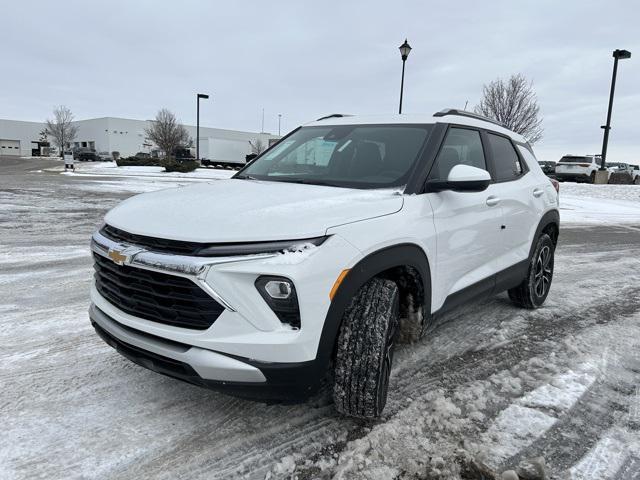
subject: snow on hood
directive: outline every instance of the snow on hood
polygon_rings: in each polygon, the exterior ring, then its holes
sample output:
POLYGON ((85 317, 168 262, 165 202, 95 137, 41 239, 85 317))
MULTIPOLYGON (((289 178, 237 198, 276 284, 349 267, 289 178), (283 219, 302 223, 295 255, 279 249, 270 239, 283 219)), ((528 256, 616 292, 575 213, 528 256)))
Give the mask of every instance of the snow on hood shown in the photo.
POLYGON ((403 207, 403 197, 394 189, 362 190, 289 183, 230 179, 137 195, 121 203, 108 213, 105 220, 108 224, 131 233, 170 239, 208 243, 303 239, 324 235, 328 228, 397 212, 403 207))

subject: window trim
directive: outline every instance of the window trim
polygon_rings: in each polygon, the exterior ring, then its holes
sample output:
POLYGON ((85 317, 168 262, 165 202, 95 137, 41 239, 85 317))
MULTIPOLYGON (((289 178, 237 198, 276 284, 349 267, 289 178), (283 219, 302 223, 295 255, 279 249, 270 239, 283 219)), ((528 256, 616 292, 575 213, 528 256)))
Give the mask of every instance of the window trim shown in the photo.
POLYGON ((483 129, 483 132, 486 138, 485 139, 489 153, 490 165, 493 182, 497 184, 511 182, 519 180, 529 173, 530 169, 528 165, 516 147, 515 143, 510 136, 488 129, 483 129), (515 153, 519 161, 523 171, 517 176, 513 178, 504 180, 498 180, 496 164, 494 157, 494 152, 489 139, 489 134, 507 139, 515 153))

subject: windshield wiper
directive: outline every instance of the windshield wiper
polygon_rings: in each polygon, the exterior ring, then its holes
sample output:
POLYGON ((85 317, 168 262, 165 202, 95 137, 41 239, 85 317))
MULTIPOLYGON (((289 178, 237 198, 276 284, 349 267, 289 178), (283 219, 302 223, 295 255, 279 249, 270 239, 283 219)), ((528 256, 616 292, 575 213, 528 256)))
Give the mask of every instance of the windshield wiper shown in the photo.
POLYGON ((238 174, 231 178, 239 179, 258 180, 260 180, 259 179, 253 176, 245 174, 238 174))
POLYGON ((297 178, 291 179, 279 177, 280 178, 271 178, 275 181, 289 183, 293 183, 310 185, 327 186, 332 186, 334 187, 338 185, 330 182, 319 180, 309 179, 305 179, 297 178))

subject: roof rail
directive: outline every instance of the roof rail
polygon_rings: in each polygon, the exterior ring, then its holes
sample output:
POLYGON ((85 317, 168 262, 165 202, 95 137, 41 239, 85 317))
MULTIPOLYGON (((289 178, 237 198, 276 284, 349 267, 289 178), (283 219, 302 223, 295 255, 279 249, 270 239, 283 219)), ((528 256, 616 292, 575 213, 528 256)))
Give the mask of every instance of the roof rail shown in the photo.
POLYGON ((448 108, 450 109, 444 109, 438 112, 434 113, 433 117, 443 117, 449 115, 454 115, 466 117, 488 122, 499 126, 504 127, 502 123, 487 117, 474 113, 456 109, 448 108))
POLYGON ((333 114, 327 115, 317 119, 316 121, 319 121, 331 118, 337 118, 353 116, 354 115, 346 114, 337 113, 333 114))

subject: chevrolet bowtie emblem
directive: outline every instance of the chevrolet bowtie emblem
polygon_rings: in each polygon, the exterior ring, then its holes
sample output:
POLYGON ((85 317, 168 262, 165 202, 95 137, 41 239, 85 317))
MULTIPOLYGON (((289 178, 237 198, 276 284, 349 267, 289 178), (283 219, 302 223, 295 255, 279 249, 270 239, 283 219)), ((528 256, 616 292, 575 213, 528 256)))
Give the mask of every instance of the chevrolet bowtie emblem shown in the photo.
POLYGON ((108 257, 115 263, 119 265, 122 265, 126 263, 128 259, 128 255, 124 254, 117 250, 111 249, 109 249, 108 253, 108 257))

